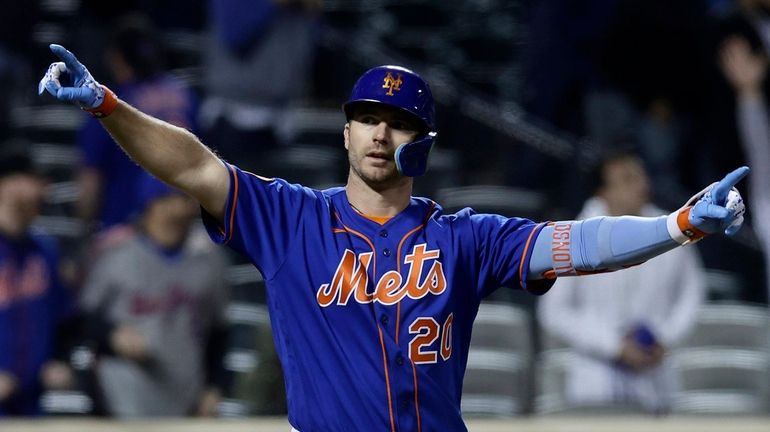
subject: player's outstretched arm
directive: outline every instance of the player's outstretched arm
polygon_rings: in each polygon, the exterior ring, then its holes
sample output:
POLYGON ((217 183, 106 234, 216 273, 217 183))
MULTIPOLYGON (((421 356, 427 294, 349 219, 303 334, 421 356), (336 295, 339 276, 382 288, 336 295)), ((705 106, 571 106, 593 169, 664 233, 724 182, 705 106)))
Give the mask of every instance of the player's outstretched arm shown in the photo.
POLYGON ((221 222, 229 187, 229 175, 226 168, 219 159, 190 132, 145 114, 119 99, 107 88, 96 82, 84 65, 70 52, 60 45, 53 44, 49 47, 63 61, 52 63, 39 85, 38 91, 41 95, 45 91, 60 100, 74 103, 84 110, 99 118, 105 128, 130 157, 146 170, 165 182, 184 191, 197 200, 204 208, 221 222))
POLYGON ((719 182, 711 185, 691 198, 683 207, 667 216, 652 218, 627 216, 615 217, 599 217, 578 221, 562 221, 551 224, 542 230, 536 241, 530 263, 529 280, 588 274, 617 270, 638 264, 681 245, 685 245, 699 240, 705 236, 722 231, 729 236, 735 234, 742 225, 745 208, 741 195, 734 186, 749 173, 749 167, 741 167, 731 172, 719 182))

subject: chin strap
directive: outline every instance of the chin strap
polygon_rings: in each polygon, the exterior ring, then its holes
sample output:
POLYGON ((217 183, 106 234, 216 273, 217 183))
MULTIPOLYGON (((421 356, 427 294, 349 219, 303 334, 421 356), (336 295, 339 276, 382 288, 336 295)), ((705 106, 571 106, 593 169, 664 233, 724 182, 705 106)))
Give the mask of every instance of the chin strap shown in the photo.
POLYGON ((426 136, 410 143, 404 144, 398 147, 395 153, 395 161, 398 169, 404 176, 415 177, 423 175, 427 169, 427 163, 429 154, 437 136, 437 132, 429 132, 426 136))

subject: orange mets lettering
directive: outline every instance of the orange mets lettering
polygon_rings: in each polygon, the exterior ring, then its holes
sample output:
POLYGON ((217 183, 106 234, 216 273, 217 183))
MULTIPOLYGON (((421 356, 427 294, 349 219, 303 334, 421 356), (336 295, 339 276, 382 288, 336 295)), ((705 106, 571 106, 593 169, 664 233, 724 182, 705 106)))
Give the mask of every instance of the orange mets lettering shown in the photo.
POLYGON ((446 281, 445 276, 443 270, 443 266, 441 262, 435 261, 430 269, 425 281, 424 285, 427 285, 428 290, 432 293, 437 295, 443 292, 446 286, 446 281))
MULTIPOLYGON (((412 254, 405 256, 404 263, 411 265, 407 280, 404 288, 411 299, 418 299, 424 297, 427 293, 427 283, 430 277, 426 279, 426 283, 422 285, 419 284, 419 278, 422 273, 424 262, 429 259, 438 259, 440 250, 426 251, 426 244, 415 245, 412 254)), ((437 260, 434 264, 439 262, 437 260)))
POLYGON ((49 286, 50 276, 44 258, 36 255, 29 258, 21 269, 15 268, 7 264, 0 265, 0 308, 7 306, 13 302, 33 299, 43 296, 49 286))
POLYGON ((368 269, 373 256, 373 252, 361 253, 357 258, 353 251, 346 250, 332 278, 332 283, 321 285, 317 292, 317 301, 323 308, 335 304, 345 306, 352 296, 358 303, 365 304, 375 301, 385 305, 395 305, 407 296, 413 299, 419 299, 429 294, 440 295, 446 290, 447 284, 442 264, 438 259, 440 255, 439 250, 426 250, 426 244, 421 244, 414 247, 412 253, 404 257, 404 264, 411 264, 406 279, 399 273, 395 271, 390 271, 382 275, 374 286, 374 293, 367 292, 369 281, 368 269), (420 278, 427 260, 434 260, 422 284, 420 278))
POLYGON ((338 305, 345 305, 350 297, 351 293, 356 292, 356 300, 362 303, 367 303, 371 301, 371 296, 366 293, 366 288, 368 284, 368 275, 367 271, 373 254, 372 252, 362 253, 357 260, 354 252, 346 249, 332 280, 331 284, 323 284, 319 289, 317 295, 317 299, 320 305, 325 306, 330 306, 336 297, 338 305))
POLYGON ((375 291, 376 300, 383 304, 387 304, 389 305, 398 303, 407 294, 406 290, 401 289, 402 279, 401 275, 395 271, 389 271, 381 277, 377 284, 375 291))

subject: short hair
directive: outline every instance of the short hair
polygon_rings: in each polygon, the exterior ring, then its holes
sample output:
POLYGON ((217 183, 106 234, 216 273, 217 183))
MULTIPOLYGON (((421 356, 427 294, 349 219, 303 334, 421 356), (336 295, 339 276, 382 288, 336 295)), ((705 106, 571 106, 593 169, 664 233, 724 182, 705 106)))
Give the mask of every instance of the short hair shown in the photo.
POLYGON ((26 174, 38 176, 43 176, 43 173, 33 159, 29 150, 18 148, 10 148, 0 152, 0 178, 2 178, 16 174, 26 174))
POLYGON ((144 171, 136 183, 136 189, 141 209, 146 210, 149 205, 155 201, 169 196, 178 195, 185 196, 184 193, 177 189, 168 185, 152 175, 144 171))

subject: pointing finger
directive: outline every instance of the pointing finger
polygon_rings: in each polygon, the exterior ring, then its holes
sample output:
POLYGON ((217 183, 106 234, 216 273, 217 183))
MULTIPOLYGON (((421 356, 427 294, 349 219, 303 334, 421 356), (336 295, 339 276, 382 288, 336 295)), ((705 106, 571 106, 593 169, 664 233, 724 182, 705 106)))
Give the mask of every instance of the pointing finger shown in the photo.
POLYGON ((742 179, 748 174, 750 170, 746 165, 742 167, 738 168, 726 175, 714 188, 712 192, 712 196, 715 203, 719 205, 724 205, 729 191, 742 179))
POLYGON ((55 54, 65 63, 67 67, 71 72, 78 73, 82 73, 84 67, 77 59, 75 55, 62 46, 57 44, 52 44, 48 47, 50 47, 51 51, 55 54))

